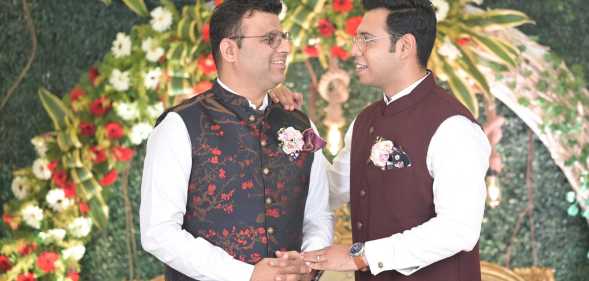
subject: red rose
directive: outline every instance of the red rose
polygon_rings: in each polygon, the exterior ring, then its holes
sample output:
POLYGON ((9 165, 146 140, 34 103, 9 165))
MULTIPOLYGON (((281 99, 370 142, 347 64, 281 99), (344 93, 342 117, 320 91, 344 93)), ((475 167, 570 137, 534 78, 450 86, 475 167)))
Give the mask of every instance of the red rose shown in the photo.
POLYGON ((3 255, 0 255, 0 273, 4 273, 6 272, 12 268, 12 265, 8 257, 3 255))
POLYGON ((61 188, 64 188, 66 184, 68 177, 67 173, 63 170, 57 170, 59 171, 55 171, 52 175, 52 180, 55 185, 61 188))
POLYGON ((193 93, 195 95, 201 94, 202 93, 208 90, 212 87, 212 83, 210 81, 204 80, 206 81, 202 81, 196 84, 192 87, 193 93))
POLYGON ((222 2, 223 4, 223 0, 215 0, 215 5, 217 6, 221 4, 222 2))
POLYGON ((95 164, 98 164, 103 162, 107 160, 107 158, 106 154, 103 150, 96 146, 94 146, 90 148, 90 150, 93 154, 93 155, 92 159, 95 164))
POLYGON ((118 175, 117 171, 114 169, 105 174, 103 178, 99 180, 99 182, 103 187, 109 186, 116 182, 118 175))
POLYGON ((96 86, 96 81, 99 74, 98 70, 94 67, 90 67, 90 69, 88 71, 88 78, 92 85, 95 86, 96 86))
POLYGON ((63 188, 62 188, 64 192, 66 198, 74 198, 76 195, 76 185, 75 183, 70 181, 71 182, 67 182, 63 188))
POLYGON ((77 102, 79 99, 80 98, 86 95, 85 91, 79 86, 75 86, 70 92, 70 100, 73 102, 77 102))
POLYGON ((456 42, 459 46, 463 46, 468 45, 471 41, 472 40, 468 37, 463 37, 458 39, 457 38, 456 42))
POLYGON ((118 161, 128 161, 132 159, 134 155, 135 151, 133 149, 121 146, 117 146, 119 147, 114 147, 112 151, 115 157, 118 161))
POLYGON ((32 244, 26 244, 22 246, 18 249, 18 253, 22 256, 24 256, 28 255, 34 251, 35 249, 36 251, 37 245, 34 243, 30 243, 32 244))
POLYGON ((306 46, 304 49, 304 53, 309 57, 317 57, 319 56, 319 52, 318 48, 314 45, 309 45, 311 46, 306 46))
POLYGON ((350 55, 346 50, 339 46, 333 46, 331 49, 331 54, 341 60, 347 60, 350 56, 350 55))
POLYGON ((37 261, 36 263, 39 268, 44 272, 47 273, 56 271, 55 270, 55 262, 59 259, 59 255, 57 253, 53 252, 43 252, 42 254, 37 257, 37 261))
POLYGON ((53 172, 56 168, 58 164, 58 160, 54 160, 50 162, 47 166, 48 169, 53 172))
POLYGON ((79 211, 83 214, 85 215, 86 214, 89 212, 90 208, 87 203, 83 202, 80 202, 79 205, 79 211))
POLYGON ((18 276, 16 280, 19 281, 35 281, 36 279, 34 275, 34 274, 29 272, 29 273, 22 274, 18 276))
POLYGON ((90 137, 94 135, 95 133, 96 127, 93 123, 85 122, 81 121, 79 125, 80 135, 90 137))
POLYGON ((68 278, 72 281, 78 281, 79 279, 79 273, 74 271, 69 271, 66 277, 67 278, 68 278))
POLYGON ((352 36, 354 36, 356 35, 356 31, 362 20, 362 17, 358 16, 357 16, 349 18, 346 22, 346 26, 345 31, 352 36))
POLYGON ((101 117, 105 115, 110 109, 110 104, 107 98, 103 96, 96 99, 90 104, 90 112, 96 117, 101 117))
POLYGON ((208 75, 216 72, 216 67, 212 54, 207 54, 209 55, 204 55, 200 56, 197 63, 198 65, 199 70, 205 74, 206 75, 208 75))
POLYGON ((207 23, 208 24, 204 24, 201 30, 202 40, 205 42, 209 42, 210 38, 210 25, 207 23))
POLYGON ((332 23, 326 19, 320 19, 318 22, 318 28, 321 35, 325 37, 329 37, 332 36, 335 31, 335 29, 332 23))
POLYGON ((333 0, 332 7, 335 12, 343 13, 348 12, 352 10, 353 6, 352 0, 333 0))
POLYGON ((105 125, 105 127, 107 135, 110 139, 118 139, 124 136, 124 131, 123 126, 116 122, 110 122, 105 125))

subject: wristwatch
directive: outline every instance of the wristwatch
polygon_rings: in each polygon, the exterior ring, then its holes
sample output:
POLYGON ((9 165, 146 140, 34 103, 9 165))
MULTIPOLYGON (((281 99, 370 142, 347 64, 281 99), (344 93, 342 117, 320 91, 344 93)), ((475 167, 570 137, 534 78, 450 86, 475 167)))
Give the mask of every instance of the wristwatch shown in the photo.
POLYGON ((349 255, 352 257, 354 262, 361 272, 362 271, 366 271, 368 270, 368 266, 364 261, 364 243, 362 242, 357 242, 353 244, 352 245, 349 251, 349 255))

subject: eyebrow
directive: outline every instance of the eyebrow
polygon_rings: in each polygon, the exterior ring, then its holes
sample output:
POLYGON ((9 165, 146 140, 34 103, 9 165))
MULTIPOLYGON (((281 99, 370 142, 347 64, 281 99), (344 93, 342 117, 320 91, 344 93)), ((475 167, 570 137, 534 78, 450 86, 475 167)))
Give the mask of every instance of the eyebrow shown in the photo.
POLYGON ((365 36, 370 36, 374 37, 374 35, 368 32, 359 32, 360 35, 365 36))

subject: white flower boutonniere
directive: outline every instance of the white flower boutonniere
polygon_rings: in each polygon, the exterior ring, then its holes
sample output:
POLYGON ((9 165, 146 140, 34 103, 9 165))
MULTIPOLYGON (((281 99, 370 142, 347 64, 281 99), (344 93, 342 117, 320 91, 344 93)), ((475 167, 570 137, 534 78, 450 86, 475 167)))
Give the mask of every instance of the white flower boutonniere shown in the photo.
POLYGON ((388 140, 378 137, 375 143, 371 149, 370 159, 374 165, 384 170, 391 153, 393 152, 394 144, 392 141, 388 140))
POLYGON ((297 159, 299 155, 302 150, 304 145, 303 134, 298 130, 292 127, 285 128, 281 128, 278 132, 278 139, 280 143, 279 145, 283 152, 287 154, 291 160, 297 159))

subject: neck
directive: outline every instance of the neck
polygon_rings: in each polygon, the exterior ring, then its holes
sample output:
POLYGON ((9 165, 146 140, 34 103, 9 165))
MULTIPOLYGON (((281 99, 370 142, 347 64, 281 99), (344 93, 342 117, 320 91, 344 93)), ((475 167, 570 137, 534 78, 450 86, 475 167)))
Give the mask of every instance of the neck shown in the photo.
POLYGON ((253 81, 253 79, 249 81, 241 77, 227 73, 219 73, 219 79, 236 94, 244 97, 254 104, 256 107, 260 107, 267 92, 267 89, 263 89, 253 81))
POLYGON ((417 68, 409 71, 404 71, 402 70, 398 73, 404 73, 406 74, 395 79, 389 80, 390 82, 382 89, 386 95, 386 96, 390 98, 394 96, 414 83, 424 77, 427 73, 426 69, 421 68, 417 68))

